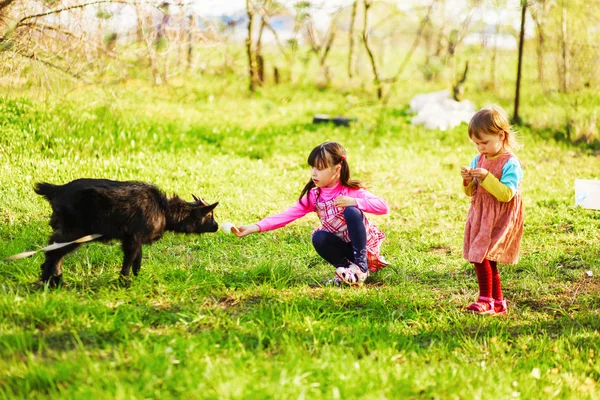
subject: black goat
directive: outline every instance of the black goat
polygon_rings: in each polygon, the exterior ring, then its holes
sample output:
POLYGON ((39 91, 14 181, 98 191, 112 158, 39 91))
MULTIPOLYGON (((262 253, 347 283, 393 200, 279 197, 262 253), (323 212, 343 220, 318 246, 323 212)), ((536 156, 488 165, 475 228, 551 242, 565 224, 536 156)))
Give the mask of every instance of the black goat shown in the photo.
MULTIPOLYGON (((219 226, 213 217, 213 210, 219 203, 209 205, 192 194, 195 202, 187 202, 176 196, 169 199, 156 187, 147 183, 128 181, 124 182, 101 179, 78 179, 61 186, 45 183, 38 183, 35 188, 36 193, 45 197, 50 203, 53 211, 50 222, 53 232, 48 242, 70 242, 88 234, 102 234, 98 241, 121 240, 124 257, 121 274, 128 277, 132 266, 134 275, 138 275, 140 269, 142 256, 142 244, 151 243, 161 238, 165 230, 186 233, 195 233, 216 232, 219 226)), ((77 248, 80 244, 71 244, 64 247, 47 252, 45 260, 41 267, 42 271, 41 281, 56 287, 62 281, 62 260, 65 255, 77 248)))

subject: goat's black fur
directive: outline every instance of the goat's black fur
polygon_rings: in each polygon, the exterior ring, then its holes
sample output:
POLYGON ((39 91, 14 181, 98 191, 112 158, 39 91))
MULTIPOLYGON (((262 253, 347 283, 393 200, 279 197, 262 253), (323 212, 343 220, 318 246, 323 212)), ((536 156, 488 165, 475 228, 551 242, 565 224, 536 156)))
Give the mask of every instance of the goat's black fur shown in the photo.
MULTIPOLYGON (((187 233, 217 232, 218 226, 212 215, 217 203, 210 205, 193 195, 195 202, 187 202, 176 196, 168 198, 155 186, 145 183, 128 181, 124 182, 101 179, 78 179, 61 186, 45 183, 38 183, 35 188, 36 193, 43 196, 49 201, 53 211, 50 222, 53 231, 48 243, 61 242, 69 242, 90 234, 102 234, 98 241, 121 240, 124 256, 121 274, 128 277, 131 267, 136 277, 140 270, 142 254, 142 244, 148 244, 160 239, 165 231, 171 231, 187 233)), ((42 266, 41 280, 55 286, 60 283, 62 278, 62 260, 65 255, 77 248, 80 244, 72 244, 46 253, 46 258, 42 266)))

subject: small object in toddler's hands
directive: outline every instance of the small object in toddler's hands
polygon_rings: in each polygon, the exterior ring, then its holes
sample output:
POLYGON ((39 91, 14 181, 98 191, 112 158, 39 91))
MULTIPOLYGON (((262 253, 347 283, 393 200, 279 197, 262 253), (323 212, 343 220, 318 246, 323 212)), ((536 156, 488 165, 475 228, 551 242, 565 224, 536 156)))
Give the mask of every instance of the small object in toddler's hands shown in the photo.
POLYGON ((236 228, 234 224, 227 222, 220 224, 220 229, 226 234, 230 234, 233 229, 234 233, 238 231, 237 226, 236 228))

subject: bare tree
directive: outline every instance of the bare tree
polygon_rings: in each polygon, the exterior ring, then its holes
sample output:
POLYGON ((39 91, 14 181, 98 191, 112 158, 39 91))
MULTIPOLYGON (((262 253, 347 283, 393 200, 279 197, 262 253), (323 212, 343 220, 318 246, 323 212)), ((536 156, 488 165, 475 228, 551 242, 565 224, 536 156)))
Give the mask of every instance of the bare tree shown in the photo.
POLYGON ((465 64, 465 68, 462 77, 454 84, 452 89, 453 95, 454 100, 459 101, 463 100, 464 90, 464 84, 466 80, 468 71, 468 60, 465 64))
POLYGON ((254 6, 252 0, 246 0, 246 8, 248 19, 247 30, 246 47, 248 59, 249 77, 249 90, 254 93, 257 83, 257 74, 255 54, 253 47, 252 31, 255 13, 254 6))
POLYGON ((482 3, 483 0, 468 0, 469 10, 467 14, 462 22, 458 28, 452 29, 448 37, 447 42, 447 52, 444 61, 447 65, 452 58, 453 58, 464 39, 467 35, 470 27, 473 16, 482 3))
POLYGON ((561 19, 561 39, 562 61, 561 88, 562 91, 566 93, 569 89, 569 76, 570 72, 569 63, 569 52, 568 31, 568 27, 567 22, 568 14, 566 4, 564 0, 561 3, 562 10, 561 19))
POLYGON ((515 122, 520 122, 519 109, 520 95, 521 75, 522 66, 523 50, 525 31, 525 27, 527 4, 527 0, 521 0, 522 13, 521 14, 520 39, 519 37, 518 61, 515 99, 514 108, 513 118, 515 122))
POLYGON ((377 93, 377 97, 381 100, 383 96, 383 89, 378 64, 370 45, 369 38, 368 18, 369 10, 372 4, 372 0, 364 0, 364 20, 362 36, 363 41, 368 55, 370 60, 374 76, 373 78, 377 93))
POLYGON ((500 14, 499 10, 504 8, 506 5, 506 0, 494 0, 493 4, 497 14, 497 20, 495 24, 494 35, 494 43, 492 53, 492 58, 490 74, 490 79, 492 87, 496 87, 496 72, 497 66, 498 40, 498 36, 500 32, 500 27, 501 23, 500 14))
POLYGON ((257 84, 261 86, 263 85, 265 77, 264 70, 264 58, 262 54, 262 39, 264 31, 266 25, 264 17, 263 19, 262 17, 260 26, 256 45, 255 54, 257 73, 257 84))
MULTIPOLYGON (((106 32, 107 22, 126 7, 142 6, 142 3, 132 0, 95 0, 84 2, 73 0, 38 1, 34 0, 14 0, 10 2, 0 0, 0 54, 6 62, 0 62, 0 68, 11 73, 11 68, 18 64, 13 60, 19 57, 51 68, 69 76, 88 82, 104 80, 109 60, 113 71, 118 71, 118 75, 112 74, 106 76, 113 82, 118 82, 128 77, 128 72, 136 66, 119 52, 117 45, 120 35, 115 31, 106 32), (90 9, 96 11, 95 15, 86 11, 90 9)), ((151 46, 148 50, 154 68, 153 75, 158 76, 154 51, 151 46)), ((143 19, 140 14, 138 33, 142 36, 144 25, 143 19)), ((144 6, 158 11, 157 5, 150 2, 143 2, 144 6)), ((130 48, 129 54, 135 55, 139 50, 130 48)), ((46 76, 47 72, 45 68, 39 70, 46 76)), ((146 30, 146 34, 151 34, 151 30, 146 30)), ((154 84, 158 79, 153 79, 154 84)))
POLYGON ((419 45, 423 35, 424 30, 430 22, 432 10, 436 4, 437 0, 432 0, 426 14, 421 21, 414 40, 409 51, 405 56, 403 60, 400 64, 400 66, 395 75, 393 79, 396 82, 408 64, 412 56, 419 45))
POLYGON ((337 24, 342 10, 340 7, 333 15, 330 21, 328 29, 323 37, 320 36, 311 17, 306 20, 306 26, 309 42, 311 49, 317 56, 320 68, 321 77, 321 81, 316 84, 320 87, 325 87, 329 85, 332 78, 330 69, 326 62, 328 56, 332 47, 337 31, 337 24))
POLYGON ((282 44, 277 31, 273 27, 270 22, 272 16, 277 14, 283 11, 283 7, 279 2, 272 0, 264 0, 261 4, 257 4, 256 11, 260 15, 261 23, 256 44, 255 52, 257 84, 262 85, 265 79, 264 57, 262 51, 262 40, 265 28, 270 30, 281 52, 286 58, 290 57, 285 48, 282 44))
POLYGON ((352 7, 351 18, 349 30, 349 47, 348 70, 348 75, 351 79, 355 75, 356 60, 355 37, 354 29, 356 18, 357 9, 358 1, 360 0, 354 0, 352 7))
POLYGON ((547 15, 550 3, 548 0, 537 0, 530 8, 530 13, 535 24, 536 28, 536 38, 537 44, 536 48, 538 75, 538 80, 543 88, 545 89, 545 85, 544 62, 545 64, 544 56, 546 51, 545 46, 546 39, 545 26, 546 15, 547 15))
POLYGON ((7 52, 14 56, 24 58, 62 72, 72 77, 86 81, 90 81, 85 71, 90 70, 94 63, 86 63, 84 58, 76 57, 82 53, 88 53, 87 49, 93 47, 97 54, 115 58, 114 52, 97 41, 88 39, 86 33, 72 29, 58 18, 49 19, 62 14, 73 13, 81 9, 101 4, 114 3, 125 3, 119 0, 99 0, 75 4, 64 1, 58 1, 51 3, 51 7, 44 7, 43 11, 21 0, 2 0, 0 4, 0 53, 7 52))

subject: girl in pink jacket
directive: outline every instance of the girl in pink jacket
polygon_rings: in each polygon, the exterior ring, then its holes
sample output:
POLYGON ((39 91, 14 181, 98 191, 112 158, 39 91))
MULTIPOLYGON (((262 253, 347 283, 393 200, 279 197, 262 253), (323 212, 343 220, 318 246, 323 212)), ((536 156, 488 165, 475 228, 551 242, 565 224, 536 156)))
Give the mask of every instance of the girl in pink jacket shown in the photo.
POLYGON ((390 264, 380 254, 380 247, 385 237, 384 233, 368 221, 364 213, 380 215, 387 214, 389 210, 386 202, 366 190, 360 181, 350 179, 350 170, 346 157, 346 151, 340 144, 333 142, 325 142, 312 150, 308 158, 308 164, 312 167, 311 178, 301 193, 298 202, 280 214, 270 216, 254 224, 236 227, 233 231, 239 238, 252 233, 263 232, 280 228, 304 216, 310 212, 316 212, 323 225, 313 231, 312 242, 318 254, 335 267, 335 277, 330 283, 337 285, 343 283, 359 286, 363 284, 370 271, 376 271, 390 264))

